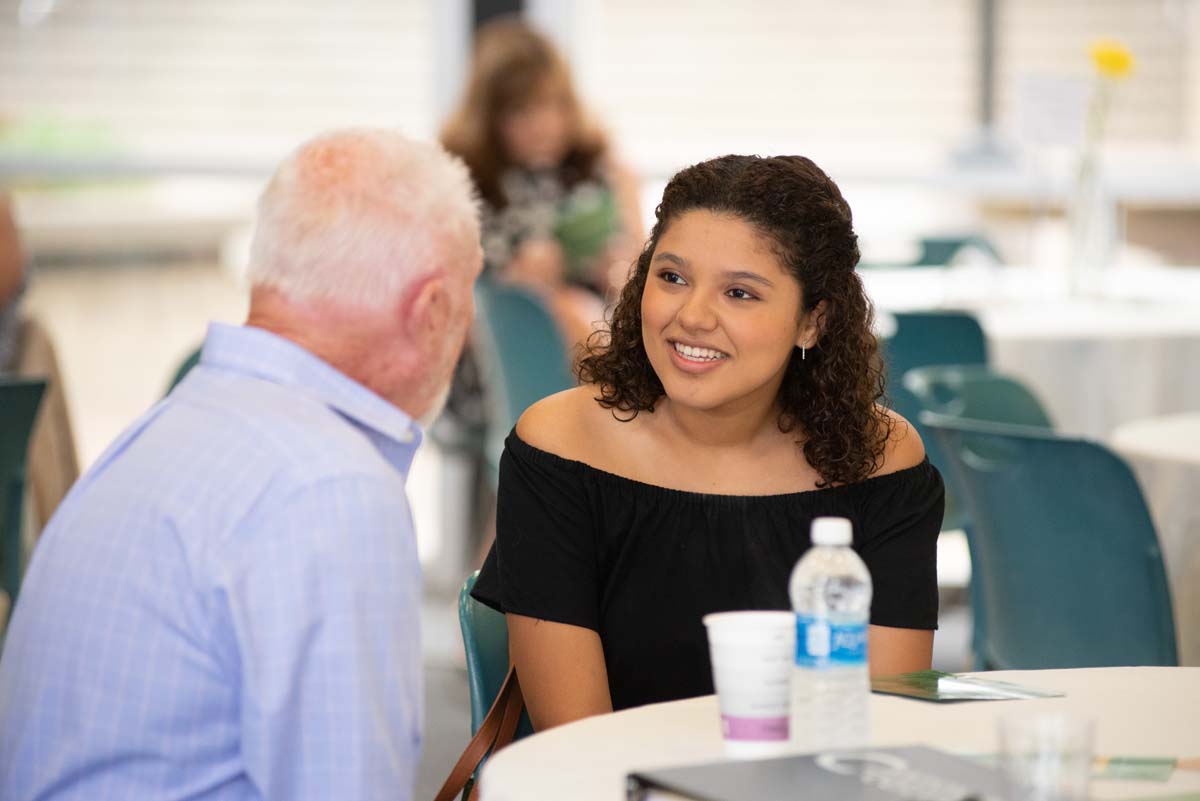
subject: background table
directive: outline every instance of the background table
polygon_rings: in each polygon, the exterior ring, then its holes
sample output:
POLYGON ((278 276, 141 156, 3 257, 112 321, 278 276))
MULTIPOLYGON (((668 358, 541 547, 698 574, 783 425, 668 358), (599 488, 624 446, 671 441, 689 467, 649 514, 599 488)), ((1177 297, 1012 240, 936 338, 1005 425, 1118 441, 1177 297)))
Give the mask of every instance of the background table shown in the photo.
MULTIPOLYGON (((1112 434, 1110 441, 1114 449, 1128 461, 1137 476, 1156 528, 1170 580, 1181 663, 1187 665, 1200 665, 1200 412, 1135 421, 1118 427, 1112 434)), ((1193 370, 1200 372, 1200 361, 1193 370)))
MULTIPOLYGON (((1096 754, 1131 756, 1200 756, 1200 668, 1106 668, 1081 670, 995 672, 980 675, 1068 693, 1065 698, 938 704, 888 696, 872 695, 873 745, 922 744, 962 753, 994 753, 996 717, 1060 711, 1096 719, 1096 754)), ((652 705, 582 720, 518 741, 490 760, 482 773, 482 801, 622 801, 625 777, 631 770, 701 763, 724 758, 715 696, 652 705)), ((1094 799, 1126 799, 1200 792, 1200 772, 1177 771, 1169 783, 1098 781, 1091 784, 1094 799)))
POLYGON ((1128 421, 1186 411, 1200 411, 1200 305, 1200 269, 1142 267, 1109 270, 1100 277, 1089 296, 1070 295, 1065 273, 1006 266, 1002 267, 873 269, 860 271, 867 291, 880 312, 879 331, 886 335, 889 321, 886 312, 920 309, 962 309, 975 312, 988 339, 992 366, 1027 383, 1045 404, 1060 432, 1106 439, 1115 427, 1128 421))

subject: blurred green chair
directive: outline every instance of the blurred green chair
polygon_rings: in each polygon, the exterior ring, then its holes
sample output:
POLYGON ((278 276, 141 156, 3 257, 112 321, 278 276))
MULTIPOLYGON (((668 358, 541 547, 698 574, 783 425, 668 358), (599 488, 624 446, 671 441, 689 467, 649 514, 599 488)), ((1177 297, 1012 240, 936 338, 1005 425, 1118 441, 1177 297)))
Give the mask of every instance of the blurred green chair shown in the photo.
MULTIPOLYGON (((476 570, 465 581, 460 591, 458 608, 467 666, 471 715, 471 733, 476 733, 500 690, 509 669, 509 658, 506 616, 472 598, 470 594, 479 575, 476 570)), ((522 717, 516 736, 517 740, 533 732, 531 723, 526 712, 522 717)))
MULTIPOLYGON (((0 377, 0 588, 7 597, 8 604, 15 604, 19 591, 23 572, 22 533, 26 479, 26 462, 30 437, 47 383, 41 379, 12 378, 0 377)), ((0 617, 0 632, 3 628, 7 618, 0 617)))
MULTIPOLYGON (((903 383, 903 377, 913 368, 942 365, 986 365, 988 358, 986 338, 980 324, 972 314, 962 311, 915 311, 893 313, 895 331, 883 344, 884 358, 888 375, 887 387, 891 408, 906 418, 916 429, 923 441, 929 460, 946 475, 945 459, 937 444, 924 430, 920 420, 923 404, 903 383)), ((947 530, 961 529, 965 523, 953 478, 946 476, 946 506, 942 529, 947 530)))
MULTIPOLYGON (((924 411, 959 418, 1048 429, 1054 428, 1042 405, 1028 388, 1015 379, 993 372, 984 365, 940 365, 914 368, 903 375, 902 382, 905 390, 917 398, 924 411)), ((972 647, 977 665, 984 665, 987 636, 986 602, 981 589, 981 580, 977 578, 969 583, 972 618, 972 647)), ((971 548, 971 524, 963 508, 962 495, 953 471, 942 467, 945 481, 954 491, 956 521, 965 529, 968 553, 971 548)), ((925 440, 927 448, 934 448, 942 460, 941 451, 936 439, 926 433, 925 440)))
POLYGON ((980 252, 996 263, 1002 263, 1003 260, 994 245, 984 236, 977 234, 953 236, 922 237, 920 241, 921 252, 912 266, 949 266, 963 251, 972 250, 980 252))
POLYGON ((924 410, 952 417, 1050 429, 1054 427, 1043 406, 1030 389, 1016 379, 994 372, 983 364, 956 364, 912 368, 901 377, 904 388, 919 400, 924 410))
POLYGON ((862 269, 885 268, 926 267, 950 267, 962 252, 975 251, 980 253, 996 264, 1002 264, 1003 260, 998 250, 988 238, 980 234, 967 234, 954 236, 932 236, 922 237, 918 240, 919 252, 916 258, 908 262, 863 262, 858 265, 862 269))
POLYGON ((897 383, 908 370, 918 367, 953 364, 988 364, 988 351, 986 337, 976 317, 967 311, 931 310, 925 311, 895 312, 891 314, 895 321, 895 331, 886 339, 884 351, 890 378, 897 383))
POLYGON ((198 347, 188 355, 179 366, 173 376, 167 388, 167 395, 177 385, 182 381, 191 370, 199 364, 201 357, 202 347, 198 347))
POLYGON ((487 372, 486 396, 489 415, 486 454, 493 471, 497 471, 504 440, 524 410, 542 398, 577 385, 570 371, 570 356, 553 317, 535 296, 519 287, 498 283, 485 276, 476 283, 475 293, 481 324, 481 352, 485 357, 484 368, 487 372))
POLYGON ((949 468, 957 477, 971 522, 970 555, 986 618, 986 637, 982 645, 982 666, 991 669, 1031 669, 1134 665, 1178 665, 1178 658, 1171 598, 1158 541, 1137 482, 1126 463, 1098 443, 1059 437, 1043 429, 983 422, 925 413, 922 420, 949 459, 949 468))

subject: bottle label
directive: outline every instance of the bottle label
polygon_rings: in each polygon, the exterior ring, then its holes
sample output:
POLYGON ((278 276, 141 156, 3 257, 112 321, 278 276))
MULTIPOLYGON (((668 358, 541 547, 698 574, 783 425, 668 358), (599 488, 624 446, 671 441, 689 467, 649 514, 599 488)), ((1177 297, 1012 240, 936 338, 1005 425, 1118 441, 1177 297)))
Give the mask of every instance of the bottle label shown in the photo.
POLYGON ((867 657, 867 622, 843 624, 832 623, 827 619, 797 614, 797 627, 795 664, 799 667, 821 669, 833 667, 856 666, 865 664, 867 657))

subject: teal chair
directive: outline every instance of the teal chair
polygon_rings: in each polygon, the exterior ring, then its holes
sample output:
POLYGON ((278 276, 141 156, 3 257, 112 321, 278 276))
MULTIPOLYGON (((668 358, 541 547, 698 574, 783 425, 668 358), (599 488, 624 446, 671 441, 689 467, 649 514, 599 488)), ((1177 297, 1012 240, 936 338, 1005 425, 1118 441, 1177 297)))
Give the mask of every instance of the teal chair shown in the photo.
POLYGON ((912 266, 949 266, 963 250, 976 250, 987 256, 995 263, 1002 263, 1003 260, 994 245, 986 237, 976 234, 957 236, 924 237, 920 239, 921 252, 912 266))
POLYGON ((884 353, 890 377, 897 382, 907 371, 916 367, 953 364, 988 364, 988 349, 985 335, 976 317, 969 312, 949 310, 893 312, 896 328, 884 344, 884 353))
MULTIPOLYGON (((509 669, 509 660, 507 627, 504 615, 477 601, 470 595, 478 576, 477 570, 465 580, 459 594, 458 612, 467 665, 472 735, 477 731, 500 690, 509 669)), ((522 717, 516 736, 517 740, 533 732, 531 723, 526 712, 522 717)))
POLYGON ((202 347, 196 347, 183 361, 179 366, 173 375, 167 389, 167 394, 185 378, 188 373, 199 364, 201 357, 202 347))
MULTIPOLYGON (((1048 429, 1053 428, 1050 418, 1034 394, 1017 380, 994 372, 982 365, 943 365, 913 368, 903 375, 902 383, 905 390, 917 398, 924 410, 952 417, 1048 429)), ((972 617, 972 647, 976 665, 986 664, 987 617, 981 579, 977 577, 969 585, 972 617)), ((955 516, 966 532, 969 552, 972 544, 970 522, 962 507, 961 493, 952 470, 943 469, 945 480, 954 487, 956 501, 955 516)), ((942 459, 937 440, 926 433, 926 445, 935 449, 942 459)))
POLYGON ((993 262, 999 264, 1004 263, 1001 255, 990 240, 980 234, 969 234, 956 236, 933 236, 923 237, 918 240, 920 252, 914 260, 907 262, 882 262, 860 263, 859 268, 867 269, 878 268, 932 267, 949 267, 962 251, 975 250, 985 255, 993 262))
POLYGON ((489 383, 486 394, 489 416, 486 453, 493 471, 497 470, 504 439, 524 410, 542 398, 573 387, 576 383, 570 369, 570 356, 553 317, 534 295, 518 287, 496 282, 485 276, 476 283, 475 293, 482 336, 481 350, 488 359, 489 383))
POLYGON ((1053 425, 1047 412, 1032 391, 1016 379, 994 372, 983 364, 956 364, 913 368, 902 376, 902 386, 917 398, 924 410, 952 417, 1051 429, 1053 425))
POLYGON ((971 522, 970 552, 985 611, 987 636, 983 646, 984 666, 993 669, 1028 669, 1179 664, 1170 594, 1158 541, 1138 485, 1127 464, 1101 445, 1088 441, 1058 437, 1044 429, 998 424, 925 413, 922 422, 937 440, 961 488, 971 522))
MULTIPOLYGON (((894 313, 895 331, 882 345, 888 377, 887 384, 890 407, 910 421, 923 440, 929 460, 945 474, 945 457, 921 424, 920 415, 924 408, 921 400, 904 385, 902 378, 913 368, 940 365, 986 365, 988 360, 987 342, 983 331, 975 316, 963 311, 916 311, 894 313)), ((944 531, 963 528, 965 520, 952 476, 946 479, 946 504, 943 525, 944 531)))
MULTIPOLYGON (((21 534, 24 515, 27 452, 30 436, 47 383, 41 379, 23 379, 0 377, 0 590, 7 594, 9 601, 15 605, 21 584, 23 561, 21 534)), ((5 621, 0 619, 0 631, 5 621)))

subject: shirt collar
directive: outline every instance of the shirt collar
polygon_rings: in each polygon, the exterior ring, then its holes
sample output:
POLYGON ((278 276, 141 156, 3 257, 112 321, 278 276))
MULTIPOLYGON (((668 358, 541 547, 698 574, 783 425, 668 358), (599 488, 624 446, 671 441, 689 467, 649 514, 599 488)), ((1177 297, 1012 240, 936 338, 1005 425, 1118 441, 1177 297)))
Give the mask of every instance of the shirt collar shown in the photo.
POLYGON ((367 388, 300 346, 267 330, 248 326, 236 326, 220 323, 210 323, 202 351, 200 364, 207 366, 238 371, 293 388, 314 398, 354 421, 377 432, 394 441, 415 448, 421 441, 421 429, 407 414, 367 388))

